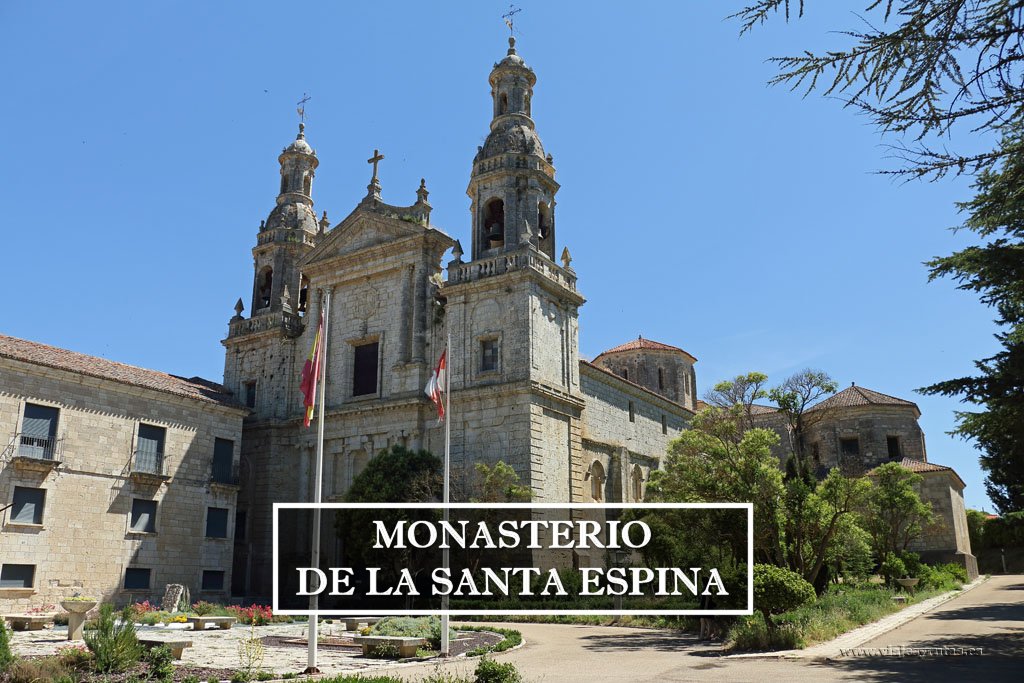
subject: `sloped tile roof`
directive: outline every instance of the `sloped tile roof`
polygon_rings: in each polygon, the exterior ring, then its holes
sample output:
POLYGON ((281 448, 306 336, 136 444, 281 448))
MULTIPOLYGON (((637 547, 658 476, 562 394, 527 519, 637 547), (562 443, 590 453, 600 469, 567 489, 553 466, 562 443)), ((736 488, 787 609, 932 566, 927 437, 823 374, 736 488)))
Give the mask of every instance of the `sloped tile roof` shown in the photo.
POLYGON ((915 403, 858 386, 854 385, 841 391, 809 408, 808 412, 816 410, 868 405, 882 405, 905 406, 917 408, 915 403))
POLYGON ((222 385, 199 377, 185 378, 153 370, 141 368, 5 335, 0 335, 0 356, 28 363, 168 393, 196 400, 215 403, 235 408, 243 408, 222 385))
POLYGON ((641 350, 655 350, 675 352, 684 354, 692 359, 696 362, 696 358, 684 350, 678 347, 651 340, 638 336, 638 338, 605 351, 599 354, 598 358, 605 355, 619 352, 641 350))
MULTIPOLYGON (((965 484, 953 468, 946 466, 914 459, 905 457, 898 462, 901 466, 915 473, 943 472, 947 471, 952 473, 961 482, 961 486, 965 484)), ((877 467, 868 472, 868 476, 872 476, 877 467)))

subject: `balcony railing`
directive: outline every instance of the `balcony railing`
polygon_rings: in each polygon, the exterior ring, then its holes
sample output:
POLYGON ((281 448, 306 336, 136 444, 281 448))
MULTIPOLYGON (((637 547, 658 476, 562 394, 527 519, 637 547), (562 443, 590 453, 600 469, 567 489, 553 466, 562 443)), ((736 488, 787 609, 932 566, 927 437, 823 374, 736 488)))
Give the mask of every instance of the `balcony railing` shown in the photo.
POLYGON ((221 484, 235 486, 239 485, 239 468, 238 464, 233 462, 223 463, 214 462, 211 472, 211 482, 221 484))
POLYGON ((24 434, 18 434, 15 439, 17 446, 15 453, 17 457, 31 458, 36 460, 57 461, 60 448, 61 440, 54 437, 41 437, 24 434))
POLYGON ((160 476, 166 476, 164 454, 160 452, 136 450, 133 455, 131 471, 133 473, 146 474, 160 476))

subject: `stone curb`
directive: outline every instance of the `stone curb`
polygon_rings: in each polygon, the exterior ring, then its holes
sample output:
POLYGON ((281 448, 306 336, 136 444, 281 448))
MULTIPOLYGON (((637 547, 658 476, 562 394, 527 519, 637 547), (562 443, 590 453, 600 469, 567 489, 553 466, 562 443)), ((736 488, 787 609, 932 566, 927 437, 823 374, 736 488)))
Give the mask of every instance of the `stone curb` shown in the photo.
POLYGON ((728 659, 789 659, 830 660, 840 656, 840 649, 856 648, 866 642, 904 625, 943 604, 962 595, 986 582, 991 577, 981 576, 957 590, 951 591, 905 608, 871 623, 865 624, 838 636, 830 641, 816 644, 801 650, 788 650, 769 652, 744 653, 723 656, 728 659))

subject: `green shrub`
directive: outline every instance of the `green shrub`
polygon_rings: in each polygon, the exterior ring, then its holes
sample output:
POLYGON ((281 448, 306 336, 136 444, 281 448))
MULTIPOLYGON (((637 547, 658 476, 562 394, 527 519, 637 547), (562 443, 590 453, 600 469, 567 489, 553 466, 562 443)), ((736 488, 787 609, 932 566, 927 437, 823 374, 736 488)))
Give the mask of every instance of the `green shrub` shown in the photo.
POLYGON ((32 683, 51 682, 63 679, 74 681, 69 671, 61 663, 57 657, 42 657, 30 659, 18 659, 7 667, 6 674, 8 683, 32 683))
POLYGON ((962 584, 968 582, 968 575, 966 569, 960 565, 952 563, 949 563, 937 566, 940 571, 950 576, 958 582, 962 584))
POLYGON ((144 657, 149 666, 149 679, 164 682, 173 681, 175 669, 173 662, 173 654, 170 648, 165 645, 150 648, 144 657))
POLYGON ((917 577, 921 571, 921 567, 924 566, 920 560, 920 556, 916 553, 908 551, 904 551, 899 556, 904 565, 905 572, 904 576, 913 577, 917 577))
POLYGON ((512 663, 500 663, 494 660, 484 658, 479 663, 474 672, 475 676, 475 683, 522 683, 523 680, 521 675, 512 663))
POLYGON ((776 628, 772 616, 795 608, 815 600, 814 587, 795 572, 777 566, 765 564, 755 564, 753 569, 754 593, 754 608, 760 611, 769 630, 776 628))
POLYGON ((510 629, 487 627, 462 627, 461 631, 497 633, 502 636, 502 640, 492 646, 481 646, 467 652, 467 656, 477 656, 489 653, 497 653, 502 652, 522 644, 522 637, 520 632, 516 630, 510 629))
POLYGON ((57 656, 63 665, 68 668, 74 670, 84 670, 92 668, 93 655, 85 646, 72 645, 58 649, 57 656))
MULTIPOLYGON (((439 617, 432 616, 428 617, 391 617, 385 618, 376 623, 370 630, 370 635, 425 638, 433 649, 440 647, 441 635, 441 621, 439 617)), ((455 631, 449 628, 449 638, 454 639, 455 631)))
POLYGON ((0 617, 0 672, 4 672, 16 661, 10 646, 10 636, 4 620, 0 617))
POLYGON ((901 578, 907 575, 906 565, 901 558, 892 553, 887 553, 880 566, 880 574, 884 577, 887 584, 892 585, 896 578, 901 578))
POLYGON ((200 616, 205 616, 211 614, 218 606, 214 604, 206 601, 198 601, 191 606, 191 611, 200 616))
POLYGON ((124 610, 119 621, 115 619, 112 605, 106 603, 101 606, 96 630, 85 634, 85 642, 95 659, 94 665, 97 671, 106 673, 123 671, 135 665, 140 659, 142 647, 139 645, 129 607, 124 610))
POLYGON ((795 626, 791 624, 785 624, 773 629, 768 628, 761 614, 754 615, 740 618, 729 632, 728 638, 733 649, 748 651, 797 649, 804 646, 804 642, 795 626))
POLYGON ((189 675, 183 679, 182 683, 201 683, 199 678, 194 675, 189 675))

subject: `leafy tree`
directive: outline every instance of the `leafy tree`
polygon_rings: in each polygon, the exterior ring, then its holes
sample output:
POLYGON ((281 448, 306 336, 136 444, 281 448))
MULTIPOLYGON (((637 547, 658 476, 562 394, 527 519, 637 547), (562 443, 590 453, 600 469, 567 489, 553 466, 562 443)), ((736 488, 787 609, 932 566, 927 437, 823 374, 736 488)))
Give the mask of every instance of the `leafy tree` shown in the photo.
POLYGON ((10 635, 8 631, 4 620, 0 618, 0 673, 3 673, 16 659, 10 647, 10 635))
POLYGON ((835 392, 838 387, 835 381, 826 373, 817 370, 805 369, 789 377, 781 384, 768 392, 768 396, 779 408, 786 420, 796 473, 809 479, 809 467, 805 453, 805 442, 806 430, 811 422, 806 414, 808 409, 824 397, 835 392))
POLYGON ((439 458, 425 450, 413 451, 397 445, 388 450, 384 450, 369 461, 364 469, 354 479, 346 497, 348 502, 427 502, 440 499, 442 485, 442 464, 439 458))
POLYGON ((662 469, 652 472, 648 488, 648 498, 655 501, 700 502, 753 502, 755 529, 755 552, 763 558, 779 562, 779 533, 781 520, 782 476, 771 450, 780 438, 774 431, 758 428, 744 429, 745 415, 742 406, 727 408, 711 406, 697 414, 679 437, 671 442, 662 469))
POLYGON ((871 536, 859 525, 859 520, 852 516, 844 516, 840 522, 827 552, 827 563, 831 567, 833 578, 837 579, 841 576, 848 580, 862 581, 868 579, 874 566, 874 562, 871 544, 871 536))
POLYGON ((530 488, 521 484, 519 476, 512 467, 502 461, 498 461, 492 466, 477 462, 474 467, 476 475, 475 495, 470 498, 471 502, 501 503, 506 502, 529 502, 532 496, 530 488))
POLYGON ((979 374, 937 383, 923 389, 923 393, 960 396, 980 410, 959 412, 955 434, 975 441, 982 450, 981 465, 988 473, 985 484, 987 493, 1000 512, 1024 510, 1024 197, 1020 190, 1024 181, 1024 123, 1020 123, 1003 139, 1003 147, 1014 150, 999 169, 983 172, 975 182, 976 197, 958 206, 967 216, 963 226, 988 241, 930 261, 931 278, 948 277, 956 280, 959 289, 980 293, 982 302, 996 309, 996 323, 1004 329, 996 335, 1003 349, 992 357, 974 362, 979 374))
POLYGON ((972 552, 977 555, 982 549, 985 544, 984 535, 984 530, 987 517, 984 512, 972 509, 966 509, 966 515, 969 537, 972 552))
POLYGON ((768 392, 763 388, 768 379, 765 374, 757 372, 751 372, 744 375, 740 375, 730 380, 719 382, 705 394, 705 401, 713 406, 727 410, 737 408, 741 409, 742 429, 750 429, 754 427, 752 408, 756 401, 768 397, 768 392))
POLYGON ((895 463, 886 463, 874 469, 869 478, 872 482, 865 503, 865 511, 863 515, 863 526, 871 534, 873 549, 880 560, 891 554, 898 556, 907 549, 910 542, 919 536, 927 525, 932 523, 934 517, 930 504, 923 502, 915 489, 922 480, 921 476, 895 463))
POLYGON ((755 564, 753 570, 754 598, 754 608, 761 612, 768 628, 773 631, 777 628, 772 617, 814 601, 815 593, 813 587, 798 574, 784 568, 765 564, 755 564))
POLYGON ((786 483, 786 501, 785 524, 786 552, 790 568, 797 572, 820 592, 824 590, 828 575, 822 572, 837 534, 844 525, 854 518, 857 511, 863 504, 868 493, 869 485, 864 479, 843 476, 837 469, 833 469, 812 491, 804 478, 792 479, 786 483))

